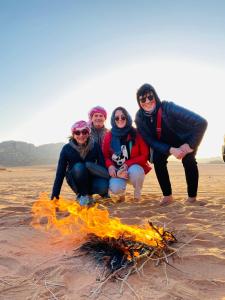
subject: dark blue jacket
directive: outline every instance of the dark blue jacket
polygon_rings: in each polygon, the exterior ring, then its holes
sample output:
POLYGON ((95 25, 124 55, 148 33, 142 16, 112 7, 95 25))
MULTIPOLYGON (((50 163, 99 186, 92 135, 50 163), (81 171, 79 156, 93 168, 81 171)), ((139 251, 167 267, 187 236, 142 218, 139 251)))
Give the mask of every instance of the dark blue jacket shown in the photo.
POLYGON ((148 145, 154 150, 164 154, 169 154, 169 149, 174 146, 174 140, 180 141, 180 145, 184 143, 188 143, 192 149, 196 150, 201 141, 205 131, 207 127, 207 122, 204 118, 197 114, 193 112, 175 104, 173 102, 163 101, 162 102, 157 99, 157 108, 151 117, 147 116, 141 108, 137 112, 135 120, 137 128, 140 133, 148 145), (162 107, 162 128, 160 141, 157 137, 156 132, 156 122, 157 112, 160 106, 162 107))
POLYGON ((85 158, 86 159, 82 159, 78 151, 72 147, 69 143, 63 146, 60 155, 57 168, 55 181, 54 182, 51 199, 55 198, 54 197, 58 198, 60 193, 64 178, 65 177, 67 172, 71 170, 74 165, 75 164, 79 162, 93 162, 105 167, 104 157, 101 149, 99 145, 95 142, 93 147, 88 153, 85 158))

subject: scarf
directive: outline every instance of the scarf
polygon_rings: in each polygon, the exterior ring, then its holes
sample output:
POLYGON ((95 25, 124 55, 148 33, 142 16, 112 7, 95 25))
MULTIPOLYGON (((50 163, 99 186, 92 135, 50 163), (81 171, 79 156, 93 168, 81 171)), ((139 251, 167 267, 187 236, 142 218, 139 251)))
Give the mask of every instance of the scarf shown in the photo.
POLYGON ((132 121, 131 117, 127 111, 123 108, 121 107, 117 107, 113 112, 111 118, 111 123, 112 127, 111 132, 112 134, 111 147, 113 150, 115 154, 119 155, 121 152, 121 139, 122 137, 126 137, 131 130, 132 128, 132 121), (118 128, 116 125, 115 120, 115 112, 118 110, 122 110, 124 115, 125 115, 127 121, 126 122, 126 126, 122 128, 118 128))
POLYGON ((92 150, 94 146, 94 142, 93 138, 90 137, 86 143, 84 144, 77 144, 77 143, 74 139, 70 140, 69 145, 79 153, 80 157, 84 160, 88 153, 92 150))
POLYGON ((102 143, 102 142, 106 132, 107 132, 107 129, 105 127, 99 128, 95 128, 93 125, 91 128, 91 135, 96 143, 98 143, 101 147, 102 143))

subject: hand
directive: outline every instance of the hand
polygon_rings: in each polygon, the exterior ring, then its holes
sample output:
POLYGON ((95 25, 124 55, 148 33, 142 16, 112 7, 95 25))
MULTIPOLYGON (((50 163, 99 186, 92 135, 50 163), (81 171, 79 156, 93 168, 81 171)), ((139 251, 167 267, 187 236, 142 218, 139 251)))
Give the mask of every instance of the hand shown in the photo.
POLYGON ((59 196, 51 196, 51 198, 49 199, 54 200, 58 200, 59 198, 59 196))
POLYGON ((112 166, 108 167, 108 171, 110 176, 112 177, 116 177, 117 175, 116 174, 116 170, 115 166, 111 165, 112 166))
POLYGON ((122 169, 120 168, 117 172, 117 177, 125 179, 128 179, 128 174, 127 170, 122 169))
POLYGON ((191 148, 190 148, 189 144, 186 143, 182 145, 179 147, 184 153, 185 151, 185 155, 189 153, 192 153, 194 150, 191 148))
POLYGON ((170 153, 171 154, 178 159, 182 159, 186 154, 184 151, 179 148, 171 147, 169 151, 170 153))
POLYGON ((126 163, 125 163, 118 169, 121 170, 127 171, 128 169, 128 167, 126 163))

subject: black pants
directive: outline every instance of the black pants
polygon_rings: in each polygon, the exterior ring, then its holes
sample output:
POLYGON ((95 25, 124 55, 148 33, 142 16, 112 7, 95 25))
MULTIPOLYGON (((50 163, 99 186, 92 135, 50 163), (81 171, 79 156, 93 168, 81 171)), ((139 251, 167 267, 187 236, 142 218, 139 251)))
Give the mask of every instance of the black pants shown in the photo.
MULTIPOLYGON (((167 163, 168 155, 165 155, 154 150, 153 159, 154 167, 157 178, 164 196, 168 196, 172 194, 172 190, 168 171, 167 167, 167 163)), ((195 157, 195 152, 188 154, 182 159, 182 163, 185 171, 185 175, 187 184, 187 192, 189 197, 197 197, 198 181, 199 176, 197 164, 195 157)))
POLYGON ((88 195, 96 194, 103 195, 103 196, 108 193, 108 187, 109 183, 108 179, 101 177, 102 168, 102 166, 99 173, 98 171, 98 166, 95 167, 95 169, 93 168, 94 164, 89 163, 89 164, 79 162, 74 165, 72 169, 68 172, 66 176, 67 182, 68 184, 75 193, 81 195, 85 195, 90 194, 88 195), (97 175, 99 174, 100 176, 93 175, 94 172, 97 175))

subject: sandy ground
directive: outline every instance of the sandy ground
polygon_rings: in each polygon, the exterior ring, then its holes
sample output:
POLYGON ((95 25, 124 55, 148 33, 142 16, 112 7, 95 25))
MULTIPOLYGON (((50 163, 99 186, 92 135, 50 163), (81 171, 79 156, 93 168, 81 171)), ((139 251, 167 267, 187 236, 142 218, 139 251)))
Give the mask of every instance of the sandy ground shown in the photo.
MULTIPOLYGON (((144 276, 131 275, 127 281, 136 294, 126 285, 120 295, 120 283, 113 281, 108 282, 97 299, 159 299, 163 300, 172 299, 213 299, 225 299, 225 164, 200 164, 199 203, 191 205, 185 204, 186 190, 183 169, 181 165, 170 164, 170 170, 175 202, 168 207, 159 207, 160 191, 153 171, 146 177, 141 202, 137 203, 132 202, 132 188, 128 189, 125 203, 108 204, 108 209, 111 217, 120 217, 123 223, 141 225, 144 221, 149 220, 156 224, 166 224, 168 230, 174 231, 177 238, 180 243, 177 248, 183 245, 174 258, 170 262, 175 268, 162 264, 156 267, 153 262, 149 262, 144 268, 144 276)), ((74 251, 76 244, 72 238, 64 238, 34 229, 31 225, 31 207, 41 192, 46 192, 50 194, 55 172, 54 166, 45 167, 9 168, 0 170, 0 300, 51 299, 89 299, 90 291, 96 284, 96 279, 98 272, 95 261, 88 257, 74 257, 74 251)), ((73 195, 65 183, 61 192, 65 198, 73 199, 73 195)))

